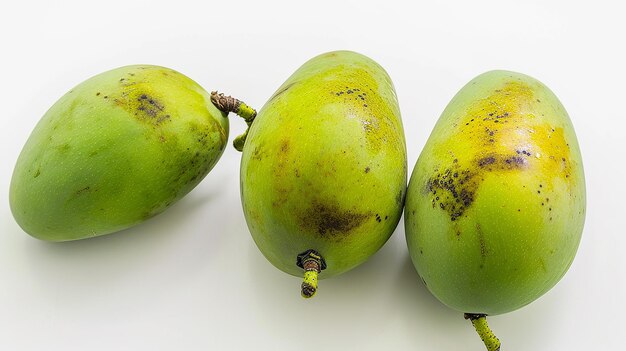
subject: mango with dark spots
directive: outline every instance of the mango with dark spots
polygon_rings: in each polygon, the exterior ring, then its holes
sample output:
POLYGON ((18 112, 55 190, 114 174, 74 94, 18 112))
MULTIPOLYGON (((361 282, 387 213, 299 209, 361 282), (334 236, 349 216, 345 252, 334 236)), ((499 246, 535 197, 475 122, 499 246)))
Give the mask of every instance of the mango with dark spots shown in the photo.
POLYGON ((65 241, 92 237, 118 231, 139 223, 161 212, 192 190, 206 175, 219 159, 225 147, 228 135, 228 119, 210 101, 209 94, 193 80, 171 69, 155 66, 139 65, 123 67, 100 74, 85 81, 60 98, 47 112, 34 129, 17 160, 10 187, 10 205, 16 221, 28 233, 37 238, 50 241, 65 241))
POLYGON ((567 113, 555 95, 542 83, 526 75, 504 71, 492 71, 479 76, 466 85, 451 101, 438 121, 415 166, 408 188, 405 212, 406 237, 414 265, 430 291, 447 306, 466 313, 495 315, 512 311, 530 303, 552 288, 566 272, 573 260, 581 238, 585 215, 585 185, 581 155, 573 126, 567 113))
POLYGON ((244 212, 251 233, 259 249, 272 264, 289 274, 302 276, 303 264, 297 265, 299 255, 313 249, 323 259, 326 269, 321 270, 320 278, 330 277, 346 271, 365 261, 386 242, 396 227, 403 207, 406 184, 406 153, 403 129, 395 92, 390 78, 381 66, 365 56, 353 52, 341 51, 321 55, 310 60, 297 70, 277 91, 260 111, 252 124, 244 147, 241 168, 241 193, 244 212))

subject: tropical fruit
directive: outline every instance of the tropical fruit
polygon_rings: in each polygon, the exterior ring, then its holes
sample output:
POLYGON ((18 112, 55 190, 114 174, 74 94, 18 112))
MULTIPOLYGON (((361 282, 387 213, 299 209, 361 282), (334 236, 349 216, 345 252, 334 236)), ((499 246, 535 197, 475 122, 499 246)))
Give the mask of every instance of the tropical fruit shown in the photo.
POLYGON ((542 83, 526 75, 504 71, 492 71, 476 77, 453 98, 438 121, 414 168, 407 193, 405 212, 406 236, 411 257, 419 274, 430 291, 447 306, 466 313, 494 350, 499 343, 489 333, 484 317, 513 311, 537 299, 557 283, 572 263, 580 241, 585 215, 585 185, 581 156, 573 126, 565 110, 555 95, 542 83))
POLYGON ((118 68, 95 76, 81 83, 58 100, 43 117, 32 132, 17 161, 10 186, 10 205, 16 221, 29 234, 43 240, 62 241, 86 238, 115 232, 141 222, 163 211, 195 187, 218 161, 225 147, 228 134, 228 121, 225 113, 220 111, 211 103, 209 94, 191 79, 171 69, 155 66, 137 65, 118 68))
POLYGON ((276 267, 289 274, 301 276, 306 272, 301 295, 311 298, 317 289, 317 278, 326 278, 345 272, 365 261, 387 241, 397 225, 402 211, 406 186, 406 152, 402 125, 396 96, 391 80, 383 68, 369 58, 353 52, 339 51, 317 56, 300 67, 274 94, 252 122, 244 142, 240 173, 242 205, 248 226, 254 240, 265 257, 276 267))

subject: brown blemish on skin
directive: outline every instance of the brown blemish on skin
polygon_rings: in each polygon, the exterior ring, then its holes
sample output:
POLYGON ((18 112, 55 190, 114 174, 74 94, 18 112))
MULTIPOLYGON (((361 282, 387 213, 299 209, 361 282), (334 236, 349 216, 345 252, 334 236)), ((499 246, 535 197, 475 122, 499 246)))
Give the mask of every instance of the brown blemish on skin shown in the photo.
POLYGON ((263 160, 264 154, 260 145, 256 145, 253 151, 253 153, 252 158, 259 161, 263 160))
POLYGON ((68 152, 71 148, 71 146, 69 144, 65 143, 64 144, 58 145, 56 148, 60 154, 64 154, 68 152))
POLYGON ((178 197, 178 189, 189 189, 199 182, 217 162, 215 158, 215 151, 218 145, 214 141, 215 134, 220 126, 216 123, 207 124, 190 121, 183 132, 178 134, 174 133, 168 133, 166 129, 150 131, 150 138, 154 138, 171 156, 164 161, 164 167, 171 169, 173 173, 170 181, 171 187, 169 190, 170 194, 170 202, 175 201, 178 197), (178 138, 184 135, 188 139, 189 143, 186 148, 181 148, 178 138))
POLYGON ((77 196, 79 196, 86 193, 90 191, 90 186, 87 186, 83 188, 76 191, 75 194, 77 196))
POLYGON ((373 214, 369 213, 362 213, 352 210, 347 210, 333 203, 329 203, 326 201, 313 201, 312 205, 300 218, 302 226, 307 229, 316 233, 321 237, 328 238, 332 238, 340 240, 348 236, 352 230, 362 225, 373 214))
POLYGON ((453 221, 462 216, 472 204, 481 185, 487 174, 494 173, 515 173, 538 169, 547 174, 562 175, 567 182, 572 168, 569 162, 569 149, 562 128, 550 125, 533 114, 537 103, 532 86, 522 82, 514 81, 503 84, 501 88, 493 90, 491 95, 477 101, 468 107, 464 114, 460 115, 456 123, 458 128, 453 139, 440 146, 449 153, 447 159, 436 167, 426 182, 424 192, 429 196, 433 206, 445 210, 453 221))
POLYGON ((500 171, 510 170, 517 169, 522 169, 527 167, 528 163, 527 158, 516 155, 501 155, 493 154, 488 156, 481 158, 477 160, 477 164, 479 168, 487 168, 491 171, 495 170, 500 171))
POLYGON ((427 191, 433 195, 431 201, 434 208, 438 204, 439 208, 447 211, 450 215, 451 220, 454 221, 464 213, 465 209, 473 203, 475 190, 478 184, 476 174, 466 170, 452 171, 450 168, 445 171, 437 174, 427 182, 427 191))
POLYGON ((139 89, 129 88, 136 83, 130 82, 125 84, 119 96, 114 96, 111 101, 117 106, 129 112, 139 121, 155 126, 159 126, 164 123, 171 120, 171 116, 162 100, 154 94, 146 91, 142 91, 139 89))
POLYGON ((137 104, 136 109, 138 112, 136 115, 141 119, 145 120, 152 121, 152 124, 157 125, 161 123, 166 120, 170 119, 170 115, 165 112, 165 108, 163 104, 157 99, 153 97, 146 94, 141 94, 136 100, 137 104))
POLYGON ((471 163, 469 167, 464 169, 460 167, 458 163, 453 163, 442 172, 438 171, 428 180, 426 191, 431 194, 431 200, 433 207, 438 203, 440 208, 446 210, 450 215, 450 219, 453 221, 464 214, 465 210, 472 205, 477 191, 484 178, 484 173, 495 172, 502 172, 524 170, 528 165, 528 159, 517 155, 506 155, 490 154, 492 155, 483 156, 471 163))
POLYGON ((248 207, 246 207, 247 212, 253 220, 249 223, 253 226, 259 225, 262 226, 264 225, 263 217, 256 211, 255 210, 248 207))
POLYGON ((395 200, 398 205, 402 205, 404 204, 405 196, 405 190, 400 190, 397 195, 396 194, 395 200))
POLYGON ((280 152, 281 154, 285 154, 289 152, 290 145, 288 140, 284 139, 286 140, 282 140, 280 146, 280 152))
POLYGON ((273 182, 275 191, 275 195, 272 202, 272 206, 279 207, 288 201, 291 193, 291 187, 288 186, 289 182, 285 181, 285 178, 290 177, 296 174, 288 170, 290 168, 291 146, 289 139, 283 139, 278 142, 276 154, 277 154, 277 161, 273 170, 273 182))
POLYGON ((484 157, 478 160, 478 166, 481 167, 485 167, 485 166, 493 164, 496 161, 494 156, 486 156, 488 157, 484 157))
POLYGON ((37 169, 33 177, 33 178, 37 178, 41 173, 40 169, 37 169))
POLYGON ((275 207, 279 207, 281 206, 288 201, 289 197, 290 190, 288 188, 282 187, 277 187, 276 189, 277 197, 276 195, 276 200, 272 201, 272 206, 275 207))

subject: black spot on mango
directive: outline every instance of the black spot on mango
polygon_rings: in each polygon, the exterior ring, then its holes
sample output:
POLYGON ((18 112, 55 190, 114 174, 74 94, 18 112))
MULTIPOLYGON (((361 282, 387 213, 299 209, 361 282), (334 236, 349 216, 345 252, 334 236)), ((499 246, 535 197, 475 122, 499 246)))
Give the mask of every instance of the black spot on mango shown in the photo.
POLYGON ((349 210, 345 210, 336 204, 319 202, 315 201, 309 209, 302 214, 300 218, 303 228, 312 232, 316 230, 318 235, 326 239, 340 241, 351 234, 352 230, 357 228, 368 219, 371 215, 370 213, 358 213, 349 210))

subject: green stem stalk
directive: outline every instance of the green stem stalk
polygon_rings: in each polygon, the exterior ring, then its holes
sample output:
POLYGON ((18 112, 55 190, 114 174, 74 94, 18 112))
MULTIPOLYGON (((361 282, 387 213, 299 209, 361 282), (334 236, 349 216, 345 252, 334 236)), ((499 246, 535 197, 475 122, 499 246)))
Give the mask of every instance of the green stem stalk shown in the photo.
POLYGON ((236 137, 233 142, 235 149, 241 152, 242 151, 250 128, 257 114, 256 110, 246 104, 242 101, 230 96, 226 96, 222 93, 218 93, 217 91, 213 91, 210 96, 211 102, 221 111, 227 113, 232 112, 243 118, 247 125, 247 129, 243 134, 236 137))
POLYGON ((301 295, 305 298, 310 298, 314 296, 317 290, 318 284, 318 275, 319 273, 316 268, 311 270, 306 270, 304 274, 304 278, 301 287, 301 295))
POLYGON ((314 296, 317 290, 318 284, 318 276, 321 271, 327 267, 321 255, 316 250, 309 250, 297 256, 297 265, 305 270, 303 281, 301 285, 301 295, 305 298, 310 298, 314 296))
POLYGON ((501 344, 499 339, 495 335, 489 327, 486 318, 487 315, 483 314, 474 314, 466 313, 464 316, 465 318, 470 320, 487 349, 489 351, 500 351, 501 344))

